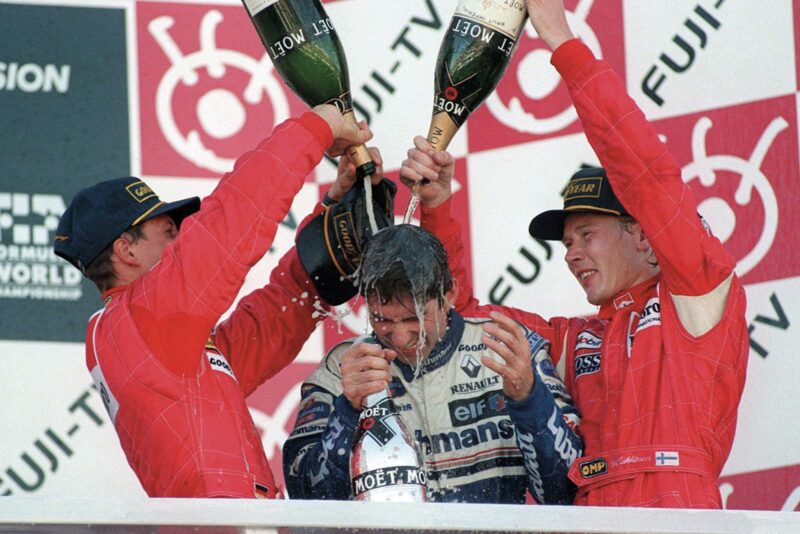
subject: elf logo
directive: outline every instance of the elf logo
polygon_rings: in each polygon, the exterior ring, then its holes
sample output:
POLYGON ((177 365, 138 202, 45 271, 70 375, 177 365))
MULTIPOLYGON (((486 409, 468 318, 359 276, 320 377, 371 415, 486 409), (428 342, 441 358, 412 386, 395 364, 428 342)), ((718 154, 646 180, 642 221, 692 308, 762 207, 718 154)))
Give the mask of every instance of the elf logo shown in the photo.
POLYGON ((459 400, 448 403, 452 424, 457 427, 474 423, 478 421, 500 415, 505 412, 506 404, 505 398, 501 391, 491 391, 479 397, 468 399, 459 400))

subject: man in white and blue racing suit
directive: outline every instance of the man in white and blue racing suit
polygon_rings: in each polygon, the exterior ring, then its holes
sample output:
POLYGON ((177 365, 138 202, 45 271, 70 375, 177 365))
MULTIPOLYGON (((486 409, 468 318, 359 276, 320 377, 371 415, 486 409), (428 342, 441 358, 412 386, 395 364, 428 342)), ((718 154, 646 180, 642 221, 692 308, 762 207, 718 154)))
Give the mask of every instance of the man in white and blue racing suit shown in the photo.
POLYGON ((582 454, 583 444, 576 432, 580 417, 552 364, 544 338, 497 312, 488 319, 465 318, 451 309, 456 291, 442 245, 432 234, 416 226, 402 225, 381 230, 370 242, 361 263, 362 290, 368 306, 370 322, 379 345, 348 340, 333 348, 303 384, 301 405, 295 426, 283 449, 284 471, 289 497, 299 499, 349 499, 351 495, 349 468, 352 439, 358 423, 362 398, 389 385, 395 405, 421 448, 427 477, 430 502, 525 503, 527 489, 537 503, 571 504, 576 490, 566 475, 574 460, 582 454))

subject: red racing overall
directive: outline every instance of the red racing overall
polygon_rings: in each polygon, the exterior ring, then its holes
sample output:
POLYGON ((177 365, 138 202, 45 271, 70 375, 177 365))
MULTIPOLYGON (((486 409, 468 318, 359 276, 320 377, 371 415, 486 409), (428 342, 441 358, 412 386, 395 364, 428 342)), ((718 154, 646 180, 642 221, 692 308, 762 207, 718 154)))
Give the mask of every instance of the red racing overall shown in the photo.
POLYGON ((178 237, 165 249, 157 266, 127 286, 115 288, 103 295, 107 306, 89 321, 86 349, 87 364, 112 419, 126 457, 148 495, 163 497, 274 497, 277 490, 259 437, 244 398, 293 360, 317 323, 311 316, 316 293, 292 248, 272 273, 269 284, 242 299, 228 319, 213 329, 223 313, 231 306, 250 268, 266 253, 306 176, 317 164, 333 138, 329 126, 312 112, 279 126, 270 138, 237 160, 234 171, 224 176, 213 193, 205 199, 198 214, 184 220, 178 237))
MULTIPOLYGON (((600 308, 597 318, 543 318, 532 313, 499 308, 551 341, 551 353, 581 414, 585 456, 574 462, 569 477, 580 487, 575 502, 580 505, 721 508, 717 479, 731 449, 749 353, 744 291, 734 272, 735 260, 707 230, 697 212, 696 200, 681 178, 681 169, 628 94, 624 84, 605 62, 595 59, 587 47, 573 39, 557 49, 551 60, 566 82, 586 134, 623 205, 640 224, 654 250, 661 270, 659 275, 620 294, 600 308)), ((422 223, 444 241, 453 270, 463 289, 457 307, 465 315, 479 312, 466 279, 458 223, 449 216, 449 202, 435 209, 424 209, 422 223)))

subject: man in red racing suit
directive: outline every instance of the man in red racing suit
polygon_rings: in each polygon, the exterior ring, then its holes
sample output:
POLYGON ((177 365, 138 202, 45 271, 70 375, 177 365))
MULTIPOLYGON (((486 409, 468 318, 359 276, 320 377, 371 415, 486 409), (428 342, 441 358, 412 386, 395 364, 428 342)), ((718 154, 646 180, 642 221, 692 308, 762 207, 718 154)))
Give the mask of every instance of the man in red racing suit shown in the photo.
MULTIPOLYGON (((455 308, 467 315, 498 309, 527 325, 552 343, 551 354, 582 416, 581 432, 585 443, 585 456, 574 462, 569 476, 579 487, 575 503, 582 505, 712 508, 722 507, 717 481, 732 445, 749 352, 744 290, 734 272, 735 261, 698 215, 696 200, 681 178, 681 169, 626 91, 622 80, 569 32, 561 0, 528 0, 528 12, 540 37, 555 50, 551 61, 565 80, 587 137, 604 168, 575 173, 566 191, 565 209, 544 213, 531 222, 532 236, 564 240, 567 264, 586 292, 589 301, 601 307, 594 318, 545 318, 523 311, 477 304, 465 275, 459 225, 449 214, 449 200, 434 208, 423 206, 422 225, 435 233, 445 244, 453 271, 463 290, 455 308), (603 294, 631 265, 643 265, 647 276, 603 294), (590 247, 601 231, 615 238, 617 245, 602 253, 590 247), (605 188, 600 198, 592 187, 605 188), (627 249, 617 243, 627 239, 627 249), (619 270, 604 269, 615 264, 619 270)), ((417 139, 416 172, 405 173, 406 182, 429 179, 433 188, 444 173, 452 173, 452 159, 447 153, 435 153, 417 139)))
POLYGON ((86 362, 116 430, 127 459, 148 495, 162 497, 275 497, 277 490, 257 431, 244 398, 293 360, 315 327, 314 310, 315 291, 292 248, 271 275, 269 284, 243 298, 227 320, 214 327, 237 295, 250 268, 266 253, 304 180, 330 146, 332 152, 368 139, 369 132, 346 122, 333 106, 321 106, 297 119, 287 120, 253 151, 238 158, 233 171, 224 176, 195 216, 184 218, 199 208, 198 198, 164 204, 147 185, 136 178, 109 180, 78 192, 60 223, 54 250, 88 275, 101 289, 105 307, 91 318, 87 329, 86 362), (104 282, 95 266, 104 251, 113 276, 104 282))

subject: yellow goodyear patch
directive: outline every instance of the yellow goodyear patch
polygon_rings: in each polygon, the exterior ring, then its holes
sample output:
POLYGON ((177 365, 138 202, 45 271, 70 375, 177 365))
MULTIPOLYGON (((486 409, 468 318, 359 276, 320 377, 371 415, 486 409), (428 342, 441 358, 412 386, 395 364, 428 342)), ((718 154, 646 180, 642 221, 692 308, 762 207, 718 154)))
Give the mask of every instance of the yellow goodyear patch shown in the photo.
POLYGON ((334 216, 335 231, 338 243, 338 247, 341 251, 343 258, 353 271, 358 268, 362 251, 358 239, 352 213, 348 212, 334 216))
POLYGON ((605 474, 608 472, 608 464, 604 458, 597 458, 590 461, 580 463, 579 465, 581 477, 586 479, 605 474))
POLYGON ((564 201, 567 202, 577 199, 584 198, 599 198, 601 193, 603 183, 603 179, 600 175, 596 177, 589 177, 573 180, 569 183, 564 195, 564 201))
POLYGON ((131 196, 138 202, 140 203, 145 201, 156 196, 152 189, 143 182, 139 181, 128 185, 126 189, 131 196))

